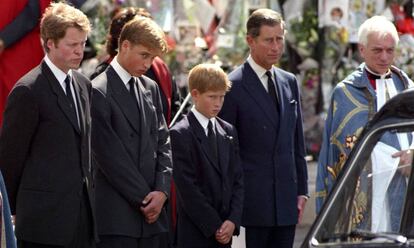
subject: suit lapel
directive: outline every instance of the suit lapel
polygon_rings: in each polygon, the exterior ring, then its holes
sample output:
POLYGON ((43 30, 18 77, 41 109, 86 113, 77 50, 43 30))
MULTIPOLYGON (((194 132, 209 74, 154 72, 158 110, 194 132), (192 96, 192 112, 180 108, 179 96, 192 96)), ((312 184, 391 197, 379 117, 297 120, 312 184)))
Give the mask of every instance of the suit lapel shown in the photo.
POLYGON ((130 123, 133 128, 138 132, 140 132, 140 124, 138 108, 132 98, 125 85, 121 79, 112 67, 113 66, 109 66, 107 71, 107 75, 108 84, 112 89, 114 93, 114 99, 117 103, 126 118, 130 123))
POLYGON ((220 167, 219 169, 218 161, 215 160, 210 149, 208 139, 203 128, 196 118, 192 112, 191 111, 188 115, 188 120, 190 124, 190 126, 194 133, 200 143, 202 150, 208 159, 209 161, 217 171, 221 174, 220 167))
POLYGON ((73 78, 73 84, 75 92, 75 96, 78 100, 77 102, 79 114, 79 121, 81 130, 79 131, 84 132, 85 132, 86 128, 85 123, 86 125, 86 120, 83 118, 86 116, 85 113, 85 108, 87 100, 87 93, 86 88, 85 90, 74 75, 73 78))
POLYGON ((141 110, 140 112, 141 130, 140 132, 142 137, 140 146, 143 147, 150 137, 150 135, 149 131, 152 130, 147 126, 150 122, 151 110, 153 107, 151 92, 145 89, 143 85, 142 78, 139 78, 139 82, 137 82, 138 95, 136 96, 139 98, 139 102, 141 110))
MULTIPOLYGON (((88 146, 88 149, 82 149, 80 153, 87 153, 91 150, 89 136, 91 119, 90 118, 90 103, 89 98, 90 100, 89 92, 86 85, 81 83, 81 79, 77 78, 73 72, 73 84, 77 101, 79 116, 80 131, 82 135, 82 143, 88 146)), ((87 163, 82 165, 83 175, 90 175, 91 171, 91 163, 88 159, 87 163)), ((88 155, 85 156, 88 157, 88 155)))
POLYGON ((47 65, 43 60, 41 67, 42 65, 42 69, 43 73, 48 80, 53 92, 57 95, 58 105, 69 121, 72 125, 75 130, 80 134, 80 131, 77 119, 76 118, 76 112, 74 116, 73 114, 73 110, 71 108, 67 98, 60 84, 56 78, 53 73, 47 65))
POLYGON ((272 73, 274 73, 276 81, 276 84, 279 96, 279 109, 280 107, 279 123, 281 126, 285 119, 286 121, 287 115, 291 113, 286 109, 289 103, 290 99, 292 99, 292 95, 289 83, 286 78, 281 76, 281 73, 276 73, 277 69, 272 69, 272 73))
MULTIPOLYGON (((293 114, 291 109, 290 108, 291 103, 290 101, 294 100, 289 82, 287 78, 282 76, 284 75, 280 72, 277 72, 279 69, 275 68, 277 69, 272 70, 276 72, 276 74, 277 85, 278 89, 280 102, 280 111, 279 120, 280 130, 286 130, 286 126, 291 125, 293 125, 289 121, 290 118, 292 114, 293 114)), ((276 148, 283 144, 281 140, 284 136, 283 134, 279 134, 277 137, 277 146, 276 148)))
POLYGON ((216 120, 217 141, 218 145, 218 151, 219 163, 222 174, 225 175, 227 171, 229 162, 229 143, 228 136, 226 132, 221 126, 218 120, 217 122, 216 120))
POLYGON ((266 91, 257 75, 250 66, 247 61, 245 62, 243 72, 243 80, 244 80, 243 84, 247 91, 263 110, 268 118, 275 126, 277 125, 276 121, 275 114, 277 114, 277 110, 275 105, 268 93, 266 91))

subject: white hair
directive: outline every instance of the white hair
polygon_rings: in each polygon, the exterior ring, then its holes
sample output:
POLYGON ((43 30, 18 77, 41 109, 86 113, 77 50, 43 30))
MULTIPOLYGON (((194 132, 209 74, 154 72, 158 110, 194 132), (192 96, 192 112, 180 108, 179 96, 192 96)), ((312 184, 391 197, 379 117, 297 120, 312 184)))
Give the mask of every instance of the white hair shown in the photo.
POLYGON ((389 35, 394 39, 396 45, 398 44, 399 40, 399 38, 398 33, 394 24, 385 17, 383 16, 373 16, 365 21, 360 27, 358 33, 358 40, 359 44, 366 46, 368 41, 368 36, 373 33, 375 33, 382 37, 389 35))

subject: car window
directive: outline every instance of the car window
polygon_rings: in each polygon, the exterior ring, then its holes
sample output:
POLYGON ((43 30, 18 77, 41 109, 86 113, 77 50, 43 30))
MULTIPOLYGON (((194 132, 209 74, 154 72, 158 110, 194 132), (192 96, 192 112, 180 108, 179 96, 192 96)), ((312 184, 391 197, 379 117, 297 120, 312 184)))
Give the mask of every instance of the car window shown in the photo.
POLYGON ((366 161, 362 171, 354 187, 354 198, 352 202, 352 209, 350 218, 351 224, 351 229, 357 229, 376 233, 385 232, 398 232, 400 225, 409 176, 412 165, 407 163, 407 160, 412 161, 412 154, 409 148, 408 140, 412 135, 407 133, 391 134, 387 132, 383 136, 375 146, 371 153, 370 158, 366 161), (401 153, 401 146, 405 147, 401 153))
POLYGON ((397 132, 393 130, 384 132, 377 137, 375 142, 361 147, 355 163, 355 169, 342 176, 346 177, 343 187, 338 191, 332 204, 318 231, 314 237, 314 243, 322 246, 334 243, 347 243, 376 242, 380 243, 387 242, 394 242, 393 238, 398 238, 402 228, 402 221, 408 186, 411 173, 413 153, 410 149, 414 147, 412 130, 405 132, 397 132))

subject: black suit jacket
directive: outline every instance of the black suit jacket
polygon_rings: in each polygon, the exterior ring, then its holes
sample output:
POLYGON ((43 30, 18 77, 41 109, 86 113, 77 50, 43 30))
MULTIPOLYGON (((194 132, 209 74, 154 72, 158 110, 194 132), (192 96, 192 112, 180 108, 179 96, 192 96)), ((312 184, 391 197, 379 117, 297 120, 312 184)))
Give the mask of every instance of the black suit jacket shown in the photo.
POLYGON ((138 96, 141 104, 139 114, 136 104, 119 76, 110 65, 106 70, 92 81, 93 87, 93 99, 94 103, 92 107, 93 127, 93 148, 98 166, 96 184, 96 191, 98 231, 100 235, 109 235, 113 234, 134 237, 147 237, 154 234, 167 231, 167 217, 164 209, 156 223, 149 225, 140 211, 141 202, 150 191, 162 191, 168 195, 170 187, 171 171, 171 161, 169 135, 163 116, 158 87, 153 81, 145 77, 139 79, 145 81, 146 88, 139 84, 138 96))
POLYGON ((16 84, 8 98, 3 124, 0 136, 0 167, 4 176, 9 196, 12 212, 16 217, 16 235, 18 239, 38 243, 58 245, 66 245, 74 235, 85 185, 87 186, 87 191, 91 206, 93 206, 93 184, 90 151, 90 95, 91 89, 89 80, 73 70, 73 81, 76 94, 79 104, 78 108, 81 114, 81 129, 75 120, 71 119, 69 102, 61 86, 44 61, 39 65, 19 80, 16 84))
POLYGON ((271 69, 275 79, 279 98, 279 113, 274 103, 248 62, 246 62, 229 74, 229 78, 232 82, 232 88, 226 95, 222 109, 219 115, 225 120, 234 125, 237 130, 240 143, 240 152, 244 174, 245 190, 245 200, 242 226, 272 226, 295 225, 298 219, 297 196, 308 194, 307 179, 307 168, 305 158, 305 151, 299 90, 297 81, 294 75, 275 67, 271 69))
POLYGON ((207 137, 201 125, 191 111, 186 117, 172 127, 171 133, 174 169, 173 173, 174 181, 177 187, 178 207, 177 241, 179 247, 191 247, 204 244, 219 245, 215 238, 215 233, 226 219, 233 222, 238 230, 241 222, 243 199, 243 189, 242 170, 239 157, 237 135, 235 129, 229 124, 217 117, 216 132, 219 161, 215 161, 209 146, 207 137))

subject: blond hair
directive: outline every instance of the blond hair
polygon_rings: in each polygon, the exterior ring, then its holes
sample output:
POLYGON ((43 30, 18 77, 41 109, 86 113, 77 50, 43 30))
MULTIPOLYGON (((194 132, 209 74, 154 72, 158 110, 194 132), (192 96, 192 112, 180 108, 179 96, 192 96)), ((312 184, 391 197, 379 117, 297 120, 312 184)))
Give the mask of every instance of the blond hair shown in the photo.
POLYGON ((149 18, 140 16, 136 16, 130 21, 126 23, 122 29, 119 39, 119 48, 122 49, 121 45, 126 39, 134 45, 141 45, 157 53, 167 53, 167 43, 165 39, 165 35, 162 29, 154 21, 149 18))
POLYGON ((220 90, 229 91, 231 87, 231 83, 228 79, 226 73, 222 70, 220 66, 213 64, 200 64, 191 69, 188 77, 189 85, 189 90, 191 91, 194 89, 198 90, 201 94, 210 91, 218 91, 220 90))
POLYGON ((51 3, 46 9, 42 17, 40 24, 40 31, 44 49, 48 52, 47 41, 52 39, 56 43, 65 36, 67 29, 71 27, 77 28, 79 30, 89 33, 91 29, 90 23, 87 17, 84 13, 77 9, 67 4, 60 2, 55 3, 51 3))

